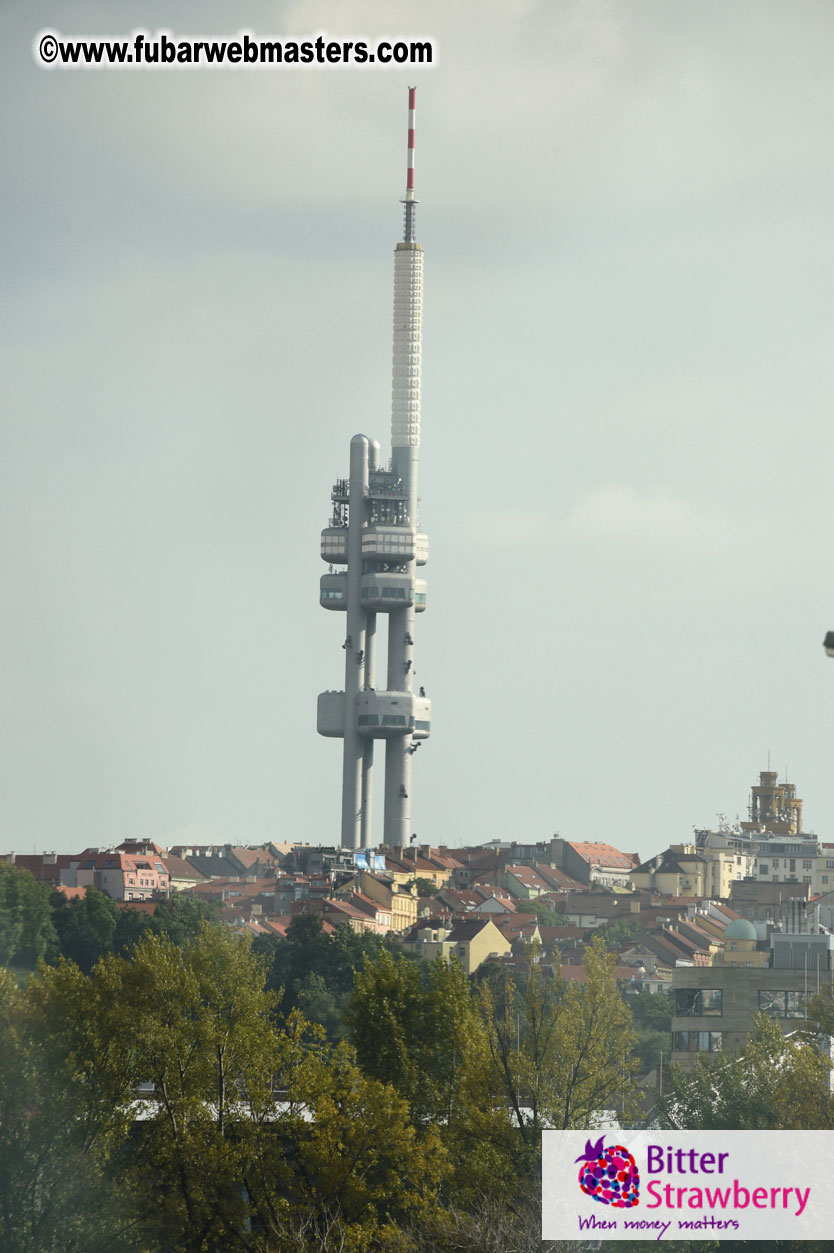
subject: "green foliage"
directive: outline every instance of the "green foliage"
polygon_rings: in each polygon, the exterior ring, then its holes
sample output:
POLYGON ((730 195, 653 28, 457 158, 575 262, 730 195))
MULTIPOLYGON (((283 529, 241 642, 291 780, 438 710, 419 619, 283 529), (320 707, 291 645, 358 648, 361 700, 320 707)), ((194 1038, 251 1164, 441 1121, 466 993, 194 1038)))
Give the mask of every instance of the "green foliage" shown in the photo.
POLYGON ((94 1027, 93 986, 72 963, 61 963, 56 970, 44 967, 28 981, 25 990, 18 990, 7 971, 0 970, 0 1246, 8 1253, 40 1253, 120 1250, 134 1247, 126 1237, 131 1224, 119 1192, 104 1169, 114 1143, 127 1129, 117 1098, 123 1090, 113 1079, 117 1066, 101 1066, 110 1044, 94 1027))
POLYGON ((448 1152, 452 1169, 448 1195, 465 1204, 484 1191, 500 1192, 506 1198, 514 1188, 513 1141, 506 1108, 490 1084, 486 1033, 476 998, 458 961, 421 964, 384 952, 375 960, 369 960, 358 975, 346 1018, 362 1071, 394 1086, 407 1103, 410 1119, 424 1134, 435 1125, 448 1152))
POLYGON ((549 902, 536 899, 533 899, 524 903, 522 912, 535 914, 540 925, 555 926, 570 926, 570 920, 564 915, 556 911, 549 902))
POLYGON ((50 889, 48 885, 37 882, 29 872, 4 861, 0 861, 0 965, 32 969, 40 959, 56 957, 58 942, 50 911, 50 889))
POLYGON ((142 1253, 248 1251, 252 1253, 311 1253, 315 1250, 409 1253, 418 1247, 411 1233, 442 1223, 436 1191, 450 1168, 436 1131, 412 1124, 405 1101, 389 1086, 363 1073, 349 1044, 328 1045, 324 1032, 294 1011, 286 1023, 275 1022, 275 995, 264 988, 265 965, 246 940, 224 928, 204 926, 196 938, 177 945, 170 937, 147 932, 130 957, 107 955, 86 975, 71 961, 40 969, 22 990, 0 970, 0 1247, 12 1253, 142 1253))
POLYGON ((61 893, 53 892, 51 899, 53 920, 61 954, 78 965, 86 975, 102 957, 112 952, 120 911, 115 902, 93 887, 88 887, 85 895, 69 900, 61 893))
POLYGON ((379 935, 354 933, 348 926, 340 926, 333 933, 324 934, 320 915, 299 913, 291 922, 286 941, 270 936, 258 937, 254 944, 255 951, 266 957, 268 964, 267 987, 280 993, 279 1009, 287 1017, 293 1008, 298 1008, 313 1021, 325 1027, 329 1039, 334 1042, 345 1037, 344 1014, 353 989, 354 973, 363 968, 366 958, 372 959, 389 950, 389 943, 379 935))
POLYGON ((597 929, 595 934, 601 938, 608 949, 613 950, 623 947, 642 926, 636 918, 625 915, 597 929))
POLYGON ((405 1102, 388 1086, 364 1075, 345 1041, 334 1047, 326 1045, 323 1031, 292 1012, 276 1053, 276 1077, 286 1099, 286 1108, 251 1158, 245 1181, 247 1190, 256 1201, 255 1218, 268 1234, 266 1248, 294 1253, 298 1250, 403 1250, 414 1248, 403 1228, 437 1219, 436 1188, 448 1166, 434 1130, 420 1136, 408 1120, 405 1102))
MULTIPOLYGON (((692 1071, 688 1074, 675 1067, 671 1068, 668 1095, 659 1109, 660 1126, 671 1129, 684 1128, 696 1130, 771 1129, 805 1130, 834 1128, 834 1104, 829 1089, 829 1062, 816 1049, 813 1036, 785 1038, 778 1024, 765 1015, 758 1015, 749 1044, 739 1057, 726 1058, 698 1054, 692 1071)), ((833 1253, 834 1241, 767 1241, 766 1250, 776 1253, 833 1253)), ((723 1253, 746 1253, 755 1242, 733 1240, 703 1243, 700 1248, 723 1253)), ((678 1253, 692 1253, 692 1243, 673 1241, 667 1245, 678 1253)), ((636 1250, 657 1247, 648 1243, 635 1245, 636 1250)))
POLYGON ((626 996, 626 1002, 631 1012, 636 1038, 633 1051, 639 1061, 641 1074, 659 1065, 662 1053, 665 1067, 669 1062, 672 1044, 671 1024, 674 1007, 674 999, 670 993, 662 992, 652 993, 643 988, 638 994, 626 996))
POLYGON ((158 902, 154 913, 150 918, 150 929, 154 934, 168 937, 175 944, 182 945, 197 938, 206 923, 217 923, 219 906, 217 901, 203 899, 191 890, 174 894, 167 899, 158 902))
POLYGON ((226 929, 205 927, 196 942, 178 946, 168 936, 146 936, 130 961, 111 957, 94 971, 94 983, 111 986, 119 1012, 110 1029, 117 1046, 131 1057, 132 1082, 152 1082, 155 1102, 149 1116, 137 1126, 132 1142, 130 1179, 137 1198, 153 1191, 156 1203, 141 1215, 143 1233, 160 1243, 165 1239, 182 1250, 201 1250, 234 1236, 245 1223, 245 1206, 239 1183, 244 1164, 248 1122, 240 1128, 241 1104, 257 1113, 270 1106, 269 1082, 273 1031, 268 1021, 273 999, 263 988, 263 969, 246 941, 226 929))
POLYGON ((51 963, 63 956, 75 962, 87 975, 99 960, 111 953, 128 955, 145 934, 169 935, 179 945, 195 937, 204 922, 217 919, 217 905, 187 892, 158 902, 154 914, 118 904, 91 886, 84 896, 69 899, 62 893, 36 881, 30 872, 0 861, 0 964, 31 971, 42 958, 51 963))
POLYGON ((745 1051, 737 1058, 724 1058, 698 1054, 692 1071, 687 1074, 675 1067, 670 1070, 667 1094, 660 1111, 661 1125, 691 1129, 834 1129, 834 1101, 829 1091, 830 1064, 811 1043, 798 1037, 785 1038, 778 1024, 766 1016, 757 1014, 753 1035, 745 1051))
POLYGON ((614 978, 614 959, 596 938, 585 952, 586 982, 564 982, 558 974, 554 978, 543 971, 537 946, 529 946, 523 971, 514 979, 506 973, 499 980, 481 985, 481 1004, 488 1035, 491 1062, 496 1081, 513 1111, 523 1142, 537 1152, 542 1125, 566 1129, 587 1127, 592 1113, 611 1106, 626 1114, 632 1106, 635 1062, 630 1053, 633 1043, 630 1014, 619 993, 614 978))
POLYGON ((376 960, 366 962, 364 970, 356 974, 354 991, 347 1010, 346 1022, 362 1068, 380 1079, 394 1084, 409 1104, 412 1119, 419 1124, 439 1120, 453 1120, 457 1113, 457 1099, 466 1064, 483 1040, 483 1031, 463 968, 456 962, 449 963, 440 958, 427 966, 383 951, 376 960))
POLYGON ((441 890, 433 881, 419 876, 410 882, 408 886, 416 884, 419 897, 431 897, 437 894, 441 890))
POLYGON ((807 1010, 807 1031, 813 1032, 834 1038, 834 993, 830 990, 819 993, 809 998, 807 1010))
POLYGON ((674 996, 669 992, 660 991, 653 993, 646 989, 640 991, 627 997, 627 1001, 635 1028, 639 1030, 670 1031, 672 1018, 674 1013, 674 996))

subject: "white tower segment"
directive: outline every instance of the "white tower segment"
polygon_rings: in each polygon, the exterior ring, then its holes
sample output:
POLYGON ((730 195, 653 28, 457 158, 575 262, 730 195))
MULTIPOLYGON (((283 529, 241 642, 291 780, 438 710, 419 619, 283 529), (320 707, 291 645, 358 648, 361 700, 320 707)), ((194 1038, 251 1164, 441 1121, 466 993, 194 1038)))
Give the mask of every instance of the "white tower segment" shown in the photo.
POLYGON ((326 609, 346 611, 345 691, 321 693, 318 704, 318 733, 344 739, 341 846, 351 848, 371 846, 373 740, 386 740, 384 842, 390 846, 406 845, 410 838, 412 757, 430 730, 430 704, 422 687, 415 696, 414 651, 415 615, 426 608, 426 582, 416 576, 416 567, 425 564, 428 554, 427 537, 418 532, 418 451, 420 440, 420 393, 422 326, 423 253, 414 236, 416 202, 414 188, 415 89, 410 87, 407 173, 404 238, 395 250, 391 435, 392 456, 389 470, 379 466, 379 444, 359 434, 351 442, 350 480, 338 480, 331 495, 334 507, 331 524, 322 534, 321 554, 331 571, 321 579, 320 602, 326 609), (375 656, 377 614, 382 612, 389 622, 385 690, 376 689, 375 656), (335 572, 332 566, 347 564, 347 573, 335 572))
MULTIPOLYGON (((404 240, 396 246, 394 262, 394 286, 391 429, 392 469, 402 480, 408 500, 408 523, 416 545, 418 521, 418 454, 421 432, 421 377, 423 278, 423 254, 421 245, 414 240, 416 204, 414 182, 416 88, 409 88, 408 168, 404 206, 404 240)), ((388 846, 408 845, 411 833, 411 765, 415 745, 411 734, 386 743, 384 834, 388 846)), ((388 687, 401 686, 411 695, 414 690, 413 646, 415 618, 414 602, 390 616, 388 643, 388 687)))

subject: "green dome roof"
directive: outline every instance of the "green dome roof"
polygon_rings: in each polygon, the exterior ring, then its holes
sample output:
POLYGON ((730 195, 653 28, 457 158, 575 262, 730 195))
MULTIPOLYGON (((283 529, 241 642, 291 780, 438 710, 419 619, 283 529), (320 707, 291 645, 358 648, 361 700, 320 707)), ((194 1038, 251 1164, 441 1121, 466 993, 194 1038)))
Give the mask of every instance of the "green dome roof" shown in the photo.
POLYGON ((757 933, 755 927, 750 921, 742 918, 738 918, 730 922, 726 927, 725 934, 726 939, 732 939, 757 940, 757 933))

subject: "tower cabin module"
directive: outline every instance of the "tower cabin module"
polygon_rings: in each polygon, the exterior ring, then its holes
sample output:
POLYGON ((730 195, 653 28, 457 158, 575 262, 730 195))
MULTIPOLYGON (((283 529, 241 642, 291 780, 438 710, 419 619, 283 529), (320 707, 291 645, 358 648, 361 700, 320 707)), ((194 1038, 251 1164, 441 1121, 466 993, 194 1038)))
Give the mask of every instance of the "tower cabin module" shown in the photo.
POLYGON ((412 767, 415 750, 430 733, 431 707, 423 689, 414 683, 416 619, 427 607, 426 581, 417 572, 428 560, 428 539, 418 528, 418 483, 423 273, 423 251, 415 239, 416 202, 414 187, 415 88, 410 88, 407 180, 404 204, 404 235, 395 248, 391 436, 391 461, 383 464, 379 442, 360 434, 351 439, 349 477, 336 480, 331 493, 333 513, 321 536, 321 556, 329 568, 320 581, 320 605, 344 616, 345 689, 318 695, 318 734, 343 740, 341 845, 350 849, 372 847, 374 745, 379 741, 385 746, 384 843, 392 847, 408 845, 411 834, 412 767), (387 624, 387 658, 378 657, 378 625, 387 624))

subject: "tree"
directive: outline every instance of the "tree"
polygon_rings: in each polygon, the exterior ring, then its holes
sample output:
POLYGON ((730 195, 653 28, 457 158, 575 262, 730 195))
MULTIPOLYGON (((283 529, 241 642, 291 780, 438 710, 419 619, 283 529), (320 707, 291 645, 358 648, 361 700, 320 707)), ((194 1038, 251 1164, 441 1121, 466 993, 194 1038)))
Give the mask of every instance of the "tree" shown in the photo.
POLYGON ((419 876, 410 882, 417 885, 418 897, 431 897, 437 894, 441 890, 432 880, 419 876))
MULTIPOLYGON (((737 1057, 724 1057, 698 1053, 691 1073, 672 1066, 668 1094, 658 1110, 659 1126, 670 1129, 715 1130, 774 1129, 805 1130, 834 1128, 834 1102, 829 1090, 830 1062, 818 1051, 813 1034, 784 1036, 778 1023, 764 1015, 757 1015, 748 1047, 737 1057)), ((834 1242, 777 1240, 766 1244, 775 1253, 832 1253, 834 1242)), ((748 1241, 708 1242, 701 1247, 727 1253, 744 1253, 752 1246, 748 1241)), ((690 1253, 692 1244, 673 1242, 669 1246, 673 1253, 690 1253)), ((648 1250, 653 1245, 635 1245, 648 1250)))
POLYGON ((401 955, 384 952, 356 975, 355 988, 345 1017, 362 1071, 381 1081, 393 1085, 407 1103, 411 1121, 424 1132, 435 1125, 447 1149, 453 1170, 446 1196, 467 1204, 480 1193, 510 1195, 515 1185, 512 1158, 512 1135, 506 1107, 491 1084, 486 1033, 477 1002, 462 966, 455 960, 421 964, 401 955))
POLYGON ((252 1154, 245 1178, 246 1193, 252 1198, 254 1223, 268 1236, 261 1248, 276 1253, 313 1253, 320 1250, 405 1251, 415 1248, 404 1227, 438 1222, 437 1186, 449 1167, 433 1127, 419 1135, 408 1119, 406 1104, 391 1087, 365 1075, 348 1043, 329 1046, 322 1030, 293 1011, 277 1042, 275 1078, 284 1097, 279 1116, 258 1131, 258 1151, 252 1154))
POLYGON ((19 991, 7 971, 0 971, 0 1246, 9 1253, 104 1253, 134 1248, 123 1191, 114 1187, 106 1168, 116 1145, 126 1137, 127 1084, 120 1085, 110 1036, 95 1029, 94 988, 73 963, 60 962, 57 968, 42 967, 19 991))
POLYGON ((362 1069, 381 1080, 392 1083, 408 1102, 412 1119, 420 1126, 434 1121, 453 1122, 458 1113, 458 1098, 468 1072, 476 1061, 482 1067, 485 1060, 485 1033, 464 972, 458 961, 446 962, 441 956, 426 966, 407 958, 384 952, 377 959, 367 961, 363 970, 358 973, 345 1019, 362 1069))
POLYGON ((555 926, 563 926, 570 925, 567 917, 555 910, 551 902, 543 900, 533 899, 524 903, 524 912, 534 913, 540 925, 555 926))
POLYGON ((320 914, 304 913, 295 916, 289 926, 286 941, 269 936, 257 937, 253 951, 266 957, 269 963, 267 987, 280 993, 279 1010, 285 1019, 293 1008, 301 1008, 305 1015, 324 1026, 333 1043, 346 1036, 343 1018, 353 987, 355 971, 362 969, 366 957, 372 958, 390 949, 387 941, 375 934, 356 934, 348 926, 340 926, 330 933, 324 934, 320 914))
POLYGON ((834 1129, 834 1102, 829 1090, 830 1063, 809 1041, 798 1036, 785 1037, 778 1024, 765 1015, 756 1015, 752 1037, 740 1057, 711 1057, 707 1054, 697 1054, 692 1072, 686 1073, 675 1067, 670 1069, 668 1094, 660 1108, 661 1124, 668 1127, 698 1130, 723 1129, 834 1129))
POLYGON ((168 899, 159 901, 150 921, 151 930, 158 935, 164 935, 171 939, 175 944, 182 945, 197 938, 205 924, 218 922, 218 901, 204 899, 190 890, 172 895, 168 899))
POLYGON ((245 939, 224 928, 205 926, 194 941, 179 946, 169 936, 148 934, 138 945, 131 960, 111 957, 92 972, 95 986, 110 989, 113 1010, 108 1027, 119 1048, 130 1054, 132 1082, 153 1084, 153 1095, 132 1134, 130 1160, 125 1169, 141 1220, 142 1236, 190 1253, 235 1245, 246 1225, 246 1207, 240 1184, 250 1122, 242 1116, 241 1098, 258 1111, 269 1107, 272 1031, 270 1016, 274 998, 263 989, 265 971, 245 939), (154 1205, 141 1207, 142 1194, 154 1196, 154 1205))
POLYGON ((8 966, 17 952, 21 942, 23 931, 23 913, 19 885, 19 874, 14 867, 5 862, 0 862, 0 965, 8 966))
POLYGON ((609 949, 615 950, 624 946, 634 935, 640 929, 641 925, 637 918, 627 916, 614 919, 597 930, 596 934, 602 938, 609 949))
POLYGON ((90 885, 83 897, 74 898, 70 901, 61 893, 53 892, 51 898, 53 920, 61 954, 76 963, 86 975, 101 958, 112 952, 119 915, 119 910, 114 901, 90 885))
POLYGON ((481 985, 481 1010, 487 1028, 492 1071, 513 1114, 523 1143, 537 1161, 542 1126, 566 1129, 587 1127, 593 1115, 613 1105, 623 1112, 631 1108, 635 1060, 630 1056, 633 1040, 629 1011, 618 992, 614 976, 614 958, 595 937, 585 954, 585 981, 563 981, 557 970, 552 977, 543 970, 538 945, 527 946, 523 968, 515 978, 507 971, 498 980, 481 985))
POLYGON ((57 954, 58 944, 50 909, 50 887, 38 882, 29 871, 0 860, 0 965, 14 965, 31 970, 41 958, 54 958, 57 954))
POLYGON ((673 997, 667 992, 652 993, 644 989, 636 994, 627 996, 626 1002, 631 1012, 636 1037, 634 1047, 634 1052, 639 1061, 641 1074, 659 1065, 661 1053, 669 1064, 672 1043, 671 1024, 674 1005, 673 997))
POLYGON ((124 956, 129 955, 151 927, 151 916, 145 911, 128 905, 119 907, 116 925, 113 936, 113 953, 124 956))
POLYGON ((424 1053, 425 1041, 422 1035, 424 1024, 424 1005, 419 964, 402 957, 383 952, 376 961, 369 961, 355 977, 353 993, 346 1012, 346 1024, 361 1067, 369 1074, 381 1080, 393 1083, 409 1105, 412 1118, 423 1121, 426 1114, 426 1099, 423 1094, 420 1055, 424 1053))

